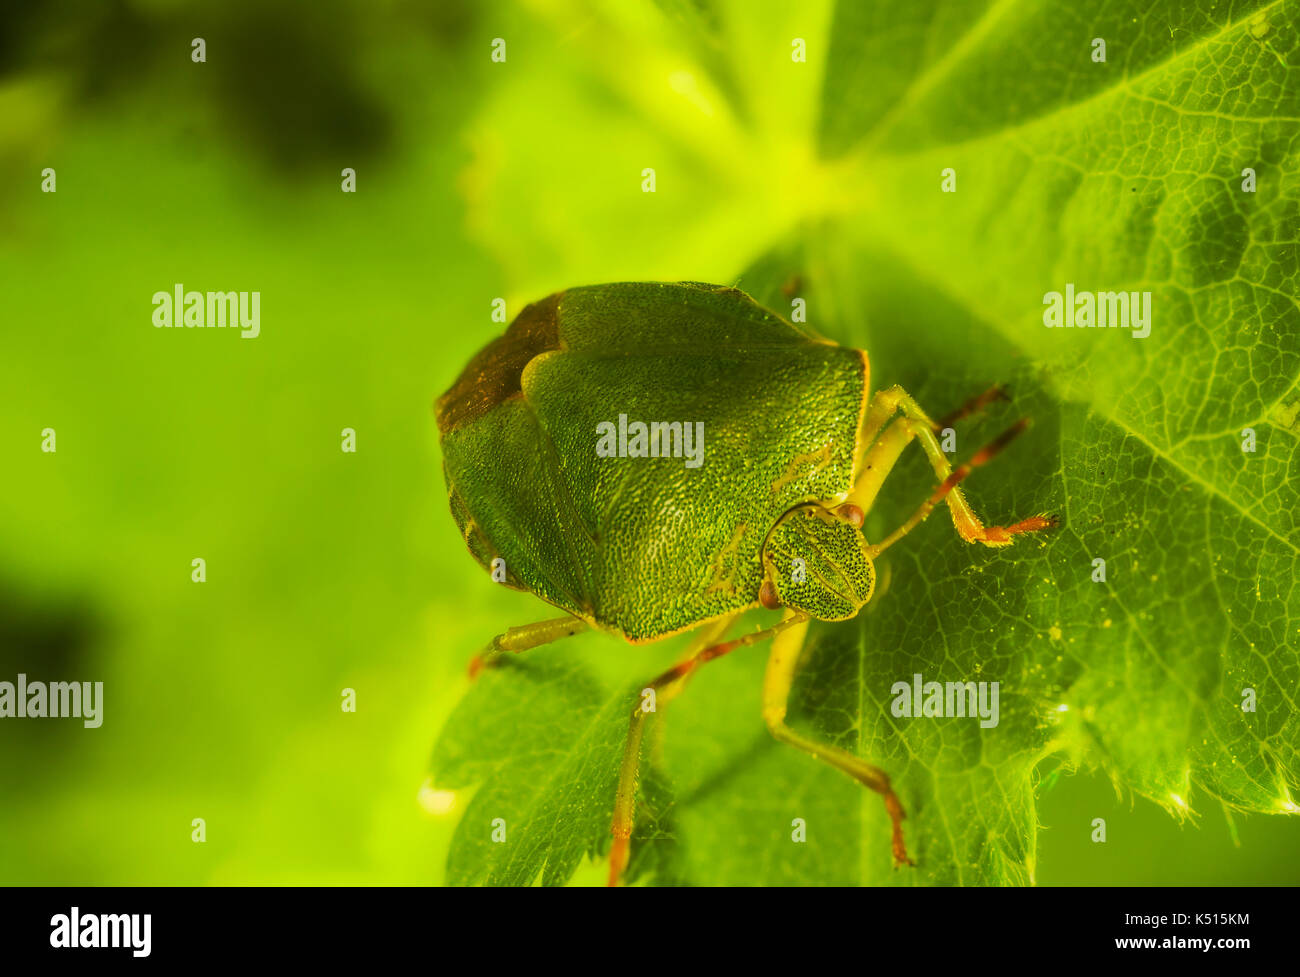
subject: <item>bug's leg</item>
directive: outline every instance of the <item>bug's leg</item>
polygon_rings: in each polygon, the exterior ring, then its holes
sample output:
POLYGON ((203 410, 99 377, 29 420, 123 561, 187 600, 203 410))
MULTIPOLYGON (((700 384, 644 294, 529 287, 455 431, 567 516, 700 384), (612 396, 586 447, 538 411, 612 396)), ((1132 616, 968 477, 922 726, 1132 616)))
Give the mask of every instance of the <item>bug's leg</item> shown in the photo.
POLYGON ((895 387, 888 390, 880 391, 873 395, 860 424, 858 433, 859 461, 869 448, 873 446, 885 425, 898 411, 898 399, 894 391, 902 389, 895 387))
MULTIPOLYGON (((869 511, 885 479, 905 448, 914 438, 918 439, 936 473, 944 480, 952 469, 933 432, 942 430, 901 386, 895 385, 874 394, 860 426, 859 439, 860 451, 857 461, 858 479, 848 499, 865 512, 869 511), (896 419, 880 434, 887 421, 901 410, 905 417, 896 419)), ((977 539, 984 526, 958 490, 947 499, 955 528, 968 542, 977 539)), ((957 412, 976 409, 996 397, 990 392, 975 398, 957 412)))
MULTIPOLYGON (((901 417, 894 420, 879 439, 863 457, 858 467, 858 478, 848 500, 866 512, 870 510, 884 482, 904 450, 914 439, 919 440, 940 479, 946 479, 952 469, 933 434, 924 423, 901 417)), ((949 494, 947 501, 955 528, 965 541, 972 542, 981 538, 985 528, 966 501, 964 495, 958 490, 949 494)))
MULTIPOLYGON (((905 416, 894 421, 860 458, 858 464, 858 479, 848 499, 865 511, 869 511, 885 479, 903 451, 913 438, 919 442, 941 483, 946 483, 953 473, 953 468, 934 435, 937 426, 901 387, 892 387, 874 396, 868 415, 876 409, 878 399, 884 404, 893 403, 905 416)), ((955 527, 964 540, 991 546, 1007 545, 1014 534, 1053 524, 1029 526, 1030 520, 1007 527, 994 526, 986 527, 972 509, 957 485, 959 479, 940 495, 947 504, 955 527)), ((955 413, 960 414, 978 409, 999 396, 998 387, 970 401, 955 413)), ((993 455, 989 455, 976 463, 973 458, 970 467, 976 467, 993 455)))
POLYGON ((510 628, 491 640, 486 647, 472 658, 468 666, 469 678, 474 679, 483 668, 492 666, 508 653, 519 653, 579 633, 589 626, 577 617, 566 616, 510 628))
MULTIPOLYGON (((895 385, 889 388, 878 391, 872 396, 859 426, 857 466, 860 471, 869 451, 875 449, 882 430, 901 408, 907 415, 924 422, 934 431, 941 431, 941 426, 928 418, 919 406, 901 386, 895 385)), ((976 398, 958 410, 960 412, 980 398, 976 398)))
POLYGON ((1005 388, 1000 385, 994 385, 982 393, 972 398, 936 422, 937 430, 952 426, 959 421, 980 412, 989 404, 999 400, 1006 401, 1010 399, 1006 392, 1005 388))
MULTIPOLYGON (((985 464, 1002 451, 1004 447, 1028 426, 1028 419, 1022 419, 973 455, 970 460, 950 472, 943 481, 906 521, 880 542, 869 547, 869 554, 873 559, 904 536, 922 522, 936 506, 957 491, 957 486, 976 468, 985 464)), ((990 546, 1009 545, 1015 535, 1041 530, 1057 525, 1056 519, 1045 516, 1034 516, 1005 527, 982 527, 982 535, 978 540, 990 546)))
MULTIPOLYGON (((632 713, 616 792, 612 826, 613 842, 610 855, 609 886, 617 886, 630 856, 630 841, 635 819, 635 802, 642 741, 648 714, 639 701, 632 713)), ((691 646, 699 649, 653 680, 648 687, 655 691, 656 705, 670 701, 683 688, 686 681, 701 665, 741 647, 750 645, 778 634, 795 624, 807 619, 805 615, 795 614, 770 627, 723 642, 716 642, 739 615, 724 618, 710 626, 691 646)))
POLYGON ((837 747, 817 742, 794 731, 785 722, 789 698, 807 631, 807 621, 800 626, 787 631, 774 640, 765 675, 763 690, 763 717, 769 729, 777 740, 795 747, 817 759, 828 763, 882 796, 891 824, 891 849, 895 865, 913 864, 907 853, 902 828, 905 813, 886 773, 857 756, 837 747))

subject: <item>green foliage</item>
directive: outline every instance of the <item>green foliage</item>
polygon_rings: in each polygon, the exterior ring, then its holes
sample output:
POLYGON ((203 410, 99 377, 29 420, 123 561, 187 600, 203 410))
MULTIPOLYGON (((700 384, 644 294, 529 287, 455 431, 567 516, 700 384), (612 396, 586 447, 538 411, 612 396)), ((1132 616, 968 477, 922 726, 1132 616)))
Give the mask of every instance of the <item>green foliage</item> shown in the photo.
MULTIPOLYGON (((967 456, 1020 413, 1036 426, 968 484, 975 508, 991 522, 1052 510, 1063 528, 998 552, 963 546, 941 511, 880 561, 876 597, 854 622, 813 626, 792 703, 792 726, 869 758, 892 774, 904 804, 915 870, 891 870, 887 820, 878 799, 836 772, 770 740, 757 711, 764 648, 748 648, 706 668, 658 719, 644 761, 655 782, 636 853, 647 878, 698 883, 1028 884, 1036 873, 1036 796, 1043 773, 1083 764, 1181 817, 1210 808, 1291 814, 1300 773, 1300 591, 1297 587, 1300 330, 1296 237, 1300 192, 1300 3, 1111 5, 1095 15, 1072 3, 815 5, 801 12, 744 4, 672 4, 636 19, 599 6, 606 45, 574 70, 578 81, 548 81, 572 138, 555 142, 533 184, 508 177, 480 188, 470 218, 487 228, 563 167, 625 166, 627 187, 594 182, 573 220, 613 221, 614 231, 584 234, 576 248, 590 280, 651 276, 728 280, 788 316, 782 285, 798 274, 812 327, 871 352, 874 387, 900 382, 938 415, 995 382, 1009 383, 1016 401, 959 428, 959 456, 967 456), (1155 314, 1150 337, 1139 341, 1119 330, 1045 330, 1041 296, 1070 282, 1082 290, 1151 290, 1155 314), (991 730, 965 719, 894 719, 889 686, 919 672, 927 679, 1001 682, 1001 723, 991 730), (683 103, 653 104, 614 79, 657 68, 670 72, 683 103), (657 165, 660 193, 635 194, 634 175, 657 165), (790 37, 807 38, 808 64, 790 64, 790 37), (793 818, 808 823, 806 844, 789 841, 793 818), (957 192, 939 191, 944 168, 956 170, 957 192), (1242 452, 1242 428, 1256 430, 1258 451, 1242 452), (1255 689, 1259 711, 1242 711, 1242 689, 1255 689), (1257 172, 1257 192, 1242 192, 1243 168, 1257 172), (1094 37, 1106 39, 1107 61, 1092 61, 1094 37), (1107 560, 1106 582, 1091 579, 1096 557, 1107 560)), ((450 861, 457 881, 564 881, 584 855, 606 850, 618 759, 637 685, 682 648, 636 649, 594 635, 535 652, 536 663, 492 674, 469 691, 434 752, 435 781, 456 787, 482 783, 459 826, 450 861), (512 824, 507 845, 485 844, 492 816, 512 824)), ((539 219, 483 239, 533 299, 545 293, 572 231, 539 219)), ((909 455, 866 523, 870 539, 890 530, 934 485, 927 466, 909 455)), ((486 109, 475 130, 506 140, 521 111, 509 96, 537 78, 521 71, 486 109)), ((536 164, 537 155, 501 153, 502 167, 536 164)))
MULTIPOLYGON (((453 717, 437 748, 438 781, 444 785, 480 784, 463 816, 464 829, 448 863, 448 883, 529 884, 540 874, 544 884, 563 884, 585 856, 608 850, 611 806, 629 718, 637 700, 636 689, 606 690, 578 664, 571 661, 511 661, 484 674, 476 695, 467 697, 453 717), (504 822, 505 844, 492 839, 492 821, 504 822)), ((666 820, 672 807, 654 775, 643 781, 643 816, 638 822, 633 844, 665 841, 673 837, 666 820)), ((667 862, 666 851, 656 851, 656 861, 667 862)), ((633 878, 642 867, 640 859, 632 865, 633 878)))

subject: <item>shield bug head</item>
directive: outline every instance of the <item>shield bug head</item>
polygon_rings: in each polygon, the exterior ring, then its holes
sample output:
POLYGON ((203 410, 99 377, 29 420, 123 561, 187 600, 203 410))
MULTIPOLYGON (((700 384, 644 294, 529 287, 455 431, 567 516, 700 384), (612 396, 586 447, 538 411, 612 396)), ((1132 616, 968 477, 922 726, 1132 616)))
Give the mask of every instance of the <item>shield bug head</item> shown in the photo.
POLYGON ((823 621, 845 620, 854 617, 871 598, 875 582, 875 571, 868 546, 861 532, 863 513, 856 505, 849 504, 833 509, 817 504, 797 506, 785 514, 769 533, 763 549, 764 582, 760 591, 760 601, 766 608, 775 609, 784 606, 823 621))

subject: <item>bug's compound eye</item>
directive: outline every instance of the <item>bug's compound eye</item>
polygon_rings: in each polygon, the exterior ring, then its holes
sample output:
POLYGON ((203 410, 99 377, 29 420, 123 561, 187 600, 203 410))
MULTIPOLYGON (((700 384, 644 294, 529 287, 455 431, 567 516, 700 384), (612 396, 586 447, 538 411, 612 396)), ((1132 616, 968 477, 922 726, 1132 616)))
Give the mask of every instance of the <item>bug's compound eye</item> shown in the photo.
POLYGON ((779 609, 782 605, 773 582, 769 579, 765 579, 760 589, 759 596, 759 600, 763 607, 770 610, 779 609))
POLYGON ((835 510, 835 514, 838 518, 856 528, 859 529, 863 526, 865 519, 865 515, 863 509, 857 505, 850 502, 840 506, 835 510))

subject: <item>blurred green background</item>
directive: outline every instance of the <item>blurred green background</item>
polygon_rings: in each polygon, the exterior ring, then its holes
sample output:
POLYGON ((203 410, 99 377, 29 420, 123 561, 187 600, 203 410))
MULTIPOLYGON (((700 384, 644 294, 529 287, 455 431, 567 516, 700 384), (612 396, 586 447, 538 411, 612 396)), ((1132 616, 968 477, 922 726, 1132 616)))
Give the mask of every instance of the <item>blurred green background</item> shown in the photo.
MULTIPOLYGON (((711 83, 694 67, 717 55, 679 42, 675 26, 692 8, 638 3, 182 2, 122 0, 11 5, 0 39, 0 287, 6 299, 0 438, 0 678, 103 680, 106 698, 103 728, 55 720, 0 723, 0 881, 8 883, 438 883, 456 816, 420 798, 430 746, 465 687, 466 660, 493 632, 541 616, 536 600, 495 587, 466 554, 445 503, 431 404, 476 349, 503 328, 489 319, 492 298, 505 297, 509 310, 568 285, 625 279, 733 281, 795 226, 836 211, 846 200, 837 175, 813 165, 817 73, 774 68, 744 51, 827 30, 829 5, 770 5, 738 29, 730 71, 711 83), (261 291, 261 336, 151 328, 151 294, 180 282, 193 289, 261 291), (724 113, 716 99, 730 87, 746 93, 745 112, 724 113), (641 194, 642 167, 657 167, 657 194, 641 194), (342 168, 356 168, 357 193, 339 192, 342 168), (40 431, 57 429, 57 454, 40 452, 40 431), (57 170, 57 193, 40 193, 42 168, 57 170), (339 451, 342 428, 357 430, 356 454, 339 451), (207 560, 207 583, 190 582, 192 558, 207 560), (508 40, 506 64, 489 59, 494 37, 508 40), (191 62, 193 37, 207 40, 207 63, 191 62), (192 818, 206 819, 207 842, 191 842, 192 818), (357 712, 340 710, 342 689, 356 690, 357 712)), ((1101 777, 1062 777, 1042 797, 1039 883, 1289 881, 1300 877, 1300 822, 1237 816, 1239 848, 1217 809, 1182 827, 1147 800, 1120 798, 1101 777), (1107 817, 1109 845, 1087 844, 1087 822, 1107 817)), ((604 870, 590 865, 578 882, 600 881, 604 870)))

